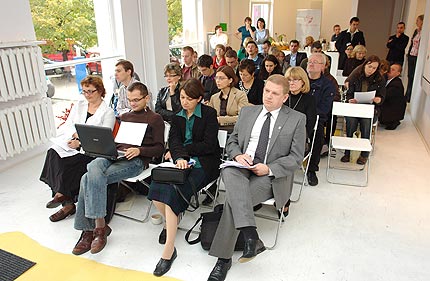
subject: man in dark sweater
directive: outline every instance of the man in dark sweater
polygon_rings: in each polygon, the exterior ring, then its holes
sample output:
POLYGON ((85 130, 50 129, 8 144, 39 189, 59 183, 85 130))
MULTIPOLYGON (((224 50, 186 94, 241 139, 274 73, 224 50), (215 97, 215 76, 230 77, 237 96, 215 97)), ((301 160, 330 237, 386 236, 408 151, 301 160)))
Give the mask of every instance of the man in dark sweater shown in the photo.
POLYGON ((396 34, 390 36, 386 45, 386 46, 389 50, 389 51, 386 58, 390 63, 391 64, 399 64, 402 66, 404 61, 405 53, 405 49, 408 44, 409 40, 408 36, 404 34, 405 28, 405 23, 400 21, 397 25, 396 34))
POLYGON ((324 123, 328 120, 329 116, 328 116, 331 111, 333 101, 336 91, 335 85, 327 78, 323 74, 326 62, 326 56, 321 53, 313 53, 309 58, 307 68, 311 89, 310 94, 315 98, 317 109, 317 114, 319 115, 319 119, 314 145, 307 175, 309 185, 314 186, 318 184, 318 179, 315 172, 319 170, 319 165, 321 150, 323 145, 324 131, 324 123))
POLYGON ((132 111, 121 115, 121 122, 145 123, 148 125, 141 145, 137 146, 123 143, 117 145, 117 149, 125 151, 125 157, 113 161, 105 158, 97 158, 87 165, 87 173, 82 176, 80 186, 80 190, 75 220, 74 225, 75 229, 82 231, 81 237, 73 249, 72 253, 76 255, 82 254, 90 250, 92 254, 100 252, 105 246, 107 242, 107 236, 111 233, 111 229, 105 222, 107 195, 107 188, 108 184, 119 182, 125 179, 139 175, 148 165, 150 161, 153 157, 161 157, 164 150, 164 123, 162 117, 158 114, 151 111, 147 106, 150 100, 147 87, 143 84, 139 82, 135 82, 128 87, 127 99, 131 107, 132 111))

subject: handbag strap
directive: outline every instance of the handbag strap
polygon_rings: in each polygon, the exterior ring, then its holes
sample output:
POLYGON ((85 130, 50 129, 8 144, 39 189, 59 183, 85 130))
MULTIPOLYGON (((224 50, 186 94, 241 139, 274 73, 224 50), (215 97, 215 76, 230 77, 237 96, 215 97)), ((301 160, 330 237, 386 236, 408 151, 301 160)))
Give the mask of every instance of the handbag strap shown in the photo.
POLYGON ((189 237, 191 233, 198 223, 202 220, 202 216, 199 217, 199 218, 191 228, 186 232, 185 236, 185 240, 191 245, 193 245, 199 243, 201 240, 200 235, 194 240, 190 241, 189 238, 189 237))

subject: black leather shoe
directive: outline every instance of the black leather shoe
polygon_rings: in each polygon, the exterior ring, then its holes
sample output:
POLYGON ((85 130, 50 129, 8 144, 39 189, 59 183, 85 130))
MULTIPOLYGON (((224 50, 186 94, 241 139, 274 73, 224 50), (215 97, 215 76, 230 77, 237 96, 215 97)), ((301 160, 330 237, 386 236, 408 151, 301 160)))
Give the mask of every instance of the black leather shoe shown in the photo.
POLYGON ((254 239, 249 239, 245 241, 245 244, 243 254, 239 259, 239 263, 244 263, 249 261, 251 260, 257 255, 261 253, 266 250, 266 249, 263 242, 259 239, 258 240, 254 239))
POLYGON ((177 256, 177 252, 175 247, 171 258, 168 260, 161 258, 160 259, 156 266, 156 267, 153 273, 156 276, 161 276, 168 272, 177 256))
MULTIPOLYGON (((292 200, 288 200, 284 207, 284 210, 287 206, 288 207, 287 211, 283 211, 282 213, 283 217, 283 219, 287 217, 289 214, 289 208, 291 201, 292 200)), ((281 212, 278 210, 277 209, 278 214, 278 218, 282 217, 281 216, 281 212)), ((275 204, 274 205, 276 208, 275 204)))
POLYGON ((159 236, 159 244, 165 244, 166 242, 167 231, 164 227, 163 229, 159 236))
POLYGON ((260 203, 256 205, 253 207, 253 210, 254 212, 260 210, 262 208, 262 204, 260 203))
POLYGON ((220 260, 217 261, 216 264, 211 272, 209 276, 208 281, 224 281, 226 277, 228 270, 231 268, 232 264, 232 260, 230 259, 227 263, 220 260))
POLYGON ((317 179, 316 172, 314 171, 308 171, 307 176, 308 182, 310 186, 314 186, 318 185, 318 177, 317 179))

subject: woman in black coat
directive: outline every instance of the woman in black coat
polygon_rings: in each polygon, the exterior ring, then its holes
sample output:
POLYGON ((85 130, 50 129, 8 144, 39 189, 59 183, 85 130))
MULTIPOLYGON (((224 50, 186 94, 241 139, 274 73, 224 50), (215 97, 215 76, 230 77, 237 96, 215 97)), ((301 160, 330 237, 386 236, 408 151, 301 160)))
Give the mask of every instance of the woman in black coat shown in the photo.
POLYGON ((165 227, 160 234, 159 239, 159 244, 165 244, 164 250, 161 258, 154 271, 154 275, 159 276, 164 275, 170 268, 177 255, 176 249, 174 246, 179 216, 183 212, 187 209, 188 203, 194 193, 193 188, 197 191, 201 189, 207 184, 219 176, 220 150, 217 136, 218 132, 218 124, 216 110, 201 103, 204 94, 204 90, 200 82, 196 78, 189 79, 181 86, 180 93, 180 100, 183 109, 178 113, 172 117, 172 120, 168 143, 169 143, 170 154, 177 168, 182 169, 190 168, 190 159, 195 161, 194 167, 191 170, 184 185, 177 185, 182 194, 181 196, 171 184, 167 184, 152 182, 148 196, 165 219, 165 227))
MULTIPOLYGON (((362 65, 353 71, 347 79, 348 83, 348 88, 346 98, 349 103, 357 103, 357 101, 354 97, 354 92, 366 92, 375 90, 376 92, 373 102, 375 106, 375 115, 374 120, 376 121, 379 111, 379 107, 383 102, 386 94, 385 87, 385 80, 380 73, 379 69, 380 67, 380 58, 374 55, 371 55, 366 59, 362 65)), ((346 117, 346 129, 348 137, 352 137, 354 132, 357 130, 359 123, 360 125, 361 138, 365 138, 370 139, 370 129, 372 125, 369 118, 346 117)), ((367 161, 369 153, 370 152, 362 151, 359 158, 357 160, 357 164, 364 165, 367 161)), ((342 162, 350 162, 350 151, 345 149, 345 154, 341 159, 342 162)))
POLYGON ((170 123, 173 116, 180 111, 181 107, 179 95, 179 91, 182 72, 180 65, 175 63, 170 63, 165 66, 164 71, 164 75, 166 79, 168 86, 161 88, 157 96, 157 99, 155 107, 155 112, 162 116, 163 120, 170 123))

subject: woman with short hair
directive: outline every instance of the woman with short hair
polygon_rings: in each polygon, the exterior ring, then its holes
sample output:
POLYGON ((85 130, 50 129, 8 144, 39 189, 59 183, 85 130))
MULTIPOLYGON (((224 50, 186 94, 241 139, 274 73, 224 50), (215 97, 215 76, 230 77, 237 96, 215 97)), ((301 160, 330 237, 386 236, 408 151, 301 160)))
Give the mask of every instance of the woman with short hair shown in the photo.
POLYGON ((165 245, 162 255, 154 271, 154 275, 161 276, 168 272, 177 256, 177 252, 174 244, 180 215, 187 209, 189 201, 194 193, 193 189, 197 192, 210 182, 219 176, 220 150, 217 136, 218 130, 217 114, 214 109, 201 103, 204 94, 204 90, 200 82, 196 78, 189 79, 181 86, 180 93, 180 99, 182 107, 181 111, 173 116, 168 140, 171 157, 177 168, 182 169, 190 168, 190 160, 194 160, 195 163, 183 185, 176 185, 181 192, 181 194, 170 184, 152 182, 149 190, 148 199, 152 200, 157 209, 165 219, 165 226, 159 236, 159 243, 165 245))
POLYGON ((180 84, 182 76, 182 71, 180 65, 176 63, 170 63, 165 66, 164 71, 164 76, 168 85, 168 86, 161 88, 157 96, 157 101, 155 107, 155 112, 161 115, 164 121, 169 122, 174 115, 181 110, 181 106, 180 102, 179 93, 180 84))

